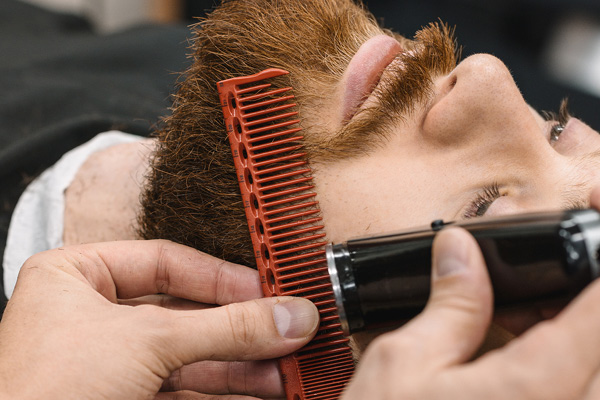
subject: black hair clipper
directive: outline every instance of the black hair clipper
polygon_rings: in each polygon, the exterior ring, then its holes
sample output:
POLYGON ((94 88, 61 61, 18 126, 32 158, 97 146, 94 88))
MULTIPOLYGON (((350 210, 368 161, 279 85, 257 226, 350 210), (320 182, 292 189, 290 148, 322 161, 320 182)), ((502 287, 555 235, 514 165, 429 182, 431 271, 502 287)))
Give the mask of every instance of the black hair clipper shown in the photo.
POLYGON ((578 210, 484 218, 454 223, 445 223, 441 220, 433 221, 430 227, 394 234, 350 240, 346 242, 327 246, 326 256, 343 330, 346 335, 368 329, 395 325, 416 315, 423 309, 429 297, 430 287, 432 244, 436 232, 448 225, 460 226, 468 230, 476 239, 483 253, 493 286, 496 308, 522 307, 527 305, 564 304, 574 297, 589 283, 599 275, 598 254, 600 243, 600 213, 594 210, 578 210))

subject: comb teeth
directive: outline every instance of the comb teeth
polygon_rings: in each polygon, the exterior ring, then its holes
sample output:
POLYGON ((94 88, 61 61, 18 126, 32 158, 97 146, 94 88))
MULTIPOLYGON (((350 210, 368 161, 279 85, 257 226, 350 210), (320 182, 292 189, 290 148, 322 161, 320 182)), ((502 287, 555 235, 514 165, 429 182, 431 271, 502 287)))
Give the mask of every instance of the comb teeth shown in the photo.
POLYGON ((347 338, 343 336, 325 258, 325 237, 311 174, 302 145, 298 115, 290 87, 274 88, 264 80, 287 74, 283 69, 269 69, 252 76, 229 79, 217 84, 229 139, 231 146, 264 294, 268 296, 300 296, 311 300, 318 308, 321 320, 317 334, 311 342, 292 355, 281 359, 280 363, 288 400, 312 399, 319 400, 337 399, 353 374, 354 364, 347 338))

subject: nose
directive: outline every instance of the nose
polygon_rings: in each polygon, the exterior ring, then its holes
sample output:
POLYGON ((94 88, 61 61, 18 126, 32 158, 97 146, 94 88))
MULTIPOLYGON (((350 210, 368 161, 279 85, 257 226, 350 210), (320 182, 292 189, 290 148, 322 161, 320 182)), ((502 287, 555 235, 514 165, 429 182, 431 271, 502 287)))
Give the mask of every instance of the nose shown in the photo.
POLYGON ((538 129, 537 124, 506 66, 497 58, 490 55, 480 54, 469 57, 462 62, 447 76, 439 78, 435 81, 435 96, 424 120, 423 129, 424 138, 444 144, 457 143, 465 144, 471 139, 480 138, 485 135, 498 139, 507 135, 513 136, 520 133, 525 129, 538 129))

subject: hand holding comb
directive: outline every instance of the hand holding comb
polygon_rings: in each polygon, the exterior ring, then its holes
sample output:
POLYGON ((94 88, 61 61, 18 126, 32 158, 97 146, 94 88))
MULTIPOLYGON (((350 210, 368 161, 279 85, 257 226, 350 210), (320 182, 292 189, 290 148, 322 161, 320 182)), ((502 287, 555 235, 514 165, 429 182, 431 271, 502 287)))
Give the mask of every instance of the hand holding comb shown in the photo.
POLYGON ((217 83, 226 129, 230 143, 263 290, 264 296, 299 296, 312 300, 319 310, 321 320, 318 332, 312 341, 300 350, 280 360, 280 367, 288 400, 314 399, 319 400, 337 399, 353 374, 354 364, 350 348, 341 328, 325 257, 326 242, 310 168, 302 148, 301 130, 291 87, 274 88, 267 80, 289 73, 280 69, 268 69, 254 75, 225 80, 217 83))

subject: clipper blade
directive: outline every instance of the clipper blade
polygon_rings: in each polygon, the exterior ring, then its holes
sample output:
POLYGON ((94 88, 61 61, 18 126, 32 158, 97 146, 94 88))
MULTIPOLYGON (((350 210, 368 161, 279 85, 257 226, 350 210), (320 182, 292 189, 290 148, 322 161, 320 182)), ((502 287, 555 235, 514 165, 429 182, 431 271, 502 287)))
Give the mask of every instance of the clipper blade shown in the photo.
POLYGON ((311 300, 318 308, 321 320, 317 334, 311 342, 295 353, 279 360, 288 400, 313 399, 318 400, 337 399, 353 374, 354 364, 348 340, 343 334, 338 316, 325 256, 325 234, 312 181, 312 173, 303 150, 300 122, 291 87, 276 87, 275 80, 289 72, 279 69, 267 69, 257 74, 220 81, 217 84, 227 132, 231 147, 262 286, 265 296, 299 296, 311 300))

